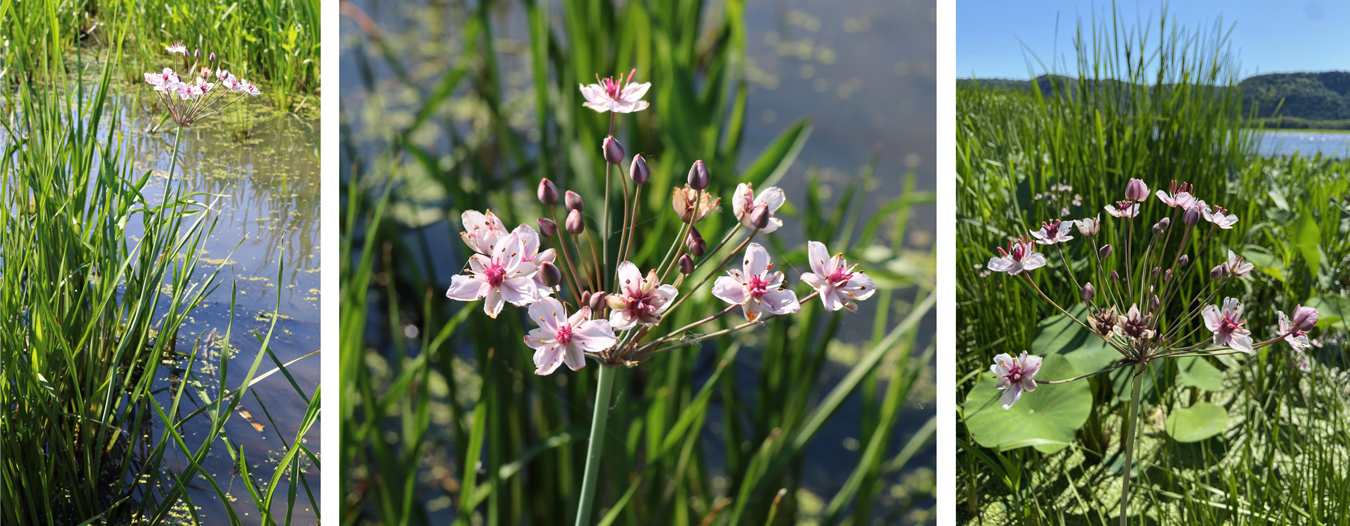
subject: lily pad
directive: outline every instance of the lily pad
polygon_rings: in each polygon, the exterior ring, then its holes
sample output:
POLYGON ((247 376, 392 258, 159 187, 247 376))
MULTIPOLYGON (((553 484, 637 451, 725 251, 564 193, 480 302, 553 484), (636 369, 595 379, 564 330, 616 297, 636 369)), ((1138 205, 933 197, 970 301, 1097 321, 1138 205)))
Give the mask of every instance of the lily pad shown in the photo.
POLYGON ((1166 432, 1178 442, 1195 442, 1207 439, 1219 434, 1228 426, 1228 414, 1224 408, 1215 404, 1207 402, 1199 402, 1190 407, 1174 409, 1166 420, 1166 432))
MULTIPOLYGON (((985 447, 1003 450, 1031 446, 1044 453, 1053 453, 1065 448, 1074 438, 1075 433, 1086 421, 1093 402, 1086 380, 1052 385, 1041 384, 1034 392, 1024 393, 1019 402, 1006 411, 998 401, 1002 391, 996 389, 993 374, 984 373, 968 395, 964 408, 965 424, 977 443, 985 447)), ((1036 378, 1044 380, 1059 380, 1081 375, 1068 359, 1061 355, 1052 354, 1045 357, 1041 368, 1036 378)))
MULTIPOLYGON (((1082 374, 1103 369, 1122 356, 1117 351, 1108 345, 1099 337, 1063 314, 1059 314, 1042 320, 1038 325, 1038 331, 1030 350, 1033 355, 1046 356, 1053 354, 1063 355, 1082 374)), ((1078 304, 1068 309, 1069 313, 1078 319, 1086 322, 1087 310, 1084 305, 1078 304)))
POLYGON ((1177 364, 1180 371, 1181 383, 1186 386, 1199 388, 1208 391, 1220 391, 1223 387, 1223 373, 1206 359, 1198 357, 1185 357, 1177 359, 1177 364))

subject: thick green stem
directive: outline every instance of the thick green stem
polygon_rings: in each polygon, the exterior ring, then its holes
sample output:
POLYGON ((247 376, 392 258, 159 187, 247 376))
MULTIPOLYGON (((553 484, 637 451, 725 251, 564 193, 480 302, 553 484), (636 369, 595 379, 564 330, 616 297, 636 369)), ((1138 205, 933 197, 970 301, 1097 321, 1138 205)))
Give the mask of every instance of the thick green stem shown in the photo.
POLYGON ((1132 387, 1131 404, 1129 416, 1126 423, 1127 429, 1125 441, 1125 457, 1120 514, 1120 526, 1128 526, 1128 521, 1127 515, 1129 499, 1129 492, 1133 452, 1135 444, 1135 436, 1137 425, 1137 420, 1140 403, 1140 394, 1143 375, 1146 365, 1140 364, 1136 370, 1132 387))
POLYGON ((613 384, 618 372, 615 368, 600 365, 595 408, 590 434, 583 480, 582 492, 575 523, 576 526, 584 526, 589 523, 593 504, 596 484, 599 477, 598 469, 601 456, 613 384))

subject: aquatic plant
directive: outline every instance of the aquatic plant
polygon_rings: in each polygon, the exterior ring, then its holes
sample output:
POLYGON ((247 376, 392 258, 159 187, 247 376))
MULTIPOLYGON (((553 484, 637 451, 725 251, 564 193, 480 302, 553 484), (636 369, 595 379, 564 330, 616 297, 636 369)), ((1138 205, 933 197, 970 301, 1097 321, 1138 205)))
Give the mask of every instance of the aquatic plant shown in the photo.
POLYGON ((180 42, 164 46, 170 54, 182 55, 183 69, 187 75, 197 74, 195 81, 183 82, 179 74, 167 67, 158 73, 150 72, 144 73, 145 82, 153 87, 157 100, 163 105, 171 119, 181 128, 188 127, 200 120, 220 112, 247 96, 255 97, 261 93, 260 89, 252 83, 236 77, 227 70, 212 68, 217 58, 214 52, 209 53, 205 64, 201 63, 202 53, 195 49, 191 55, 194 61, 189 66, 187 48, 180 42), (218 82, 210 82, 213 77, 218 82))

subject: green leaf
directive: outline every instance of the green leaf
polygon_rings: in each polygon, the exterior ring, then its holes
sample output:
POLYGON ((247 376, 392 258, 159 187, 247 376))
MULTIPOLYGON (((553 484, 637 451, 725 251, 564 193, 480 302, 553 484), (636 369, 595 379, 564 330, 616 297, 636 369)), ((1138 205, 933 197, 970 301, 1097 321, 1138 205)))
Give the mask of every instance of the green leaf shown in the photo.
POLYGON ((1347 320, 1350 320, 1350 298, 1338 295, 1325 295, 1315 297, 1309 300, 1307 305, 1317 309, 1319 313, 1317 327, 1322 329, 1335 328, 1343 330, 1347 329, 1347 320))
POLYGON ((1292 245, 1298 250, 1307 264, 1311 275, 1316 276, 1320 265, 1320 254, 1319 250, 1320 230, 1310 211, 1305 211, 1291 226, 1292 245))
POLYGON ((1168 417, 1166 421, 1166 432, 1178 442, 1197 442, 1218 435, 1228 426, 1228 416, 1226 410, 1222 407, 1209 402, 1200 402, 1188 408, 1175 409, 1168 417))
POLYGON ((1283 262, 1277 257, 1264 248, 1253 245, 1249 245, 1241 251, 1241 256, 1251 262, 1261 272, 1282 282, 1285 280, 1285 271, 1283 262))
MULTIPOLYGON (((1063 355, 1077 371, 1088 372, 1101 370, 1122 357, 1119 352, 1105 343, 1105 341, 1063 314, 1059 314, 1042 320, 1038 325, 1038 332, 1029 350, 1033 355, 1044 356, 1055 354, 1063 355)), ((1087 308, 1082 303, 1068 309, 1069 313, 1078 319, 1087 321, 1087 308)))
POLYGON ((1223 373, 1205 359, 1200 357, 1183 357, 1177 359, 1182 385, 1199 388, 1208 391, 1220 391, 1223 387, 1223 373))
MULTIPOLYGON (((985 447, 1003 450, 1031 446, 1044 453, 1052 453, 1061 450, 1073 440, 1076 432, 1086 421, 1093 402, 1086 380, 1053 385, 1041 384, 1035 391, 1024 393, 1019 402, 1006 411, 998 401, 1003 391, 996 389, 992 375, 982 374, 968 396, 964 406, 965 424, 977 443, 985 447)), ((1058 380, 1070 378, 1081 374, 1066 357, 1057 353, 1046 357, 1036 378, 1046 380, 1058 380)))

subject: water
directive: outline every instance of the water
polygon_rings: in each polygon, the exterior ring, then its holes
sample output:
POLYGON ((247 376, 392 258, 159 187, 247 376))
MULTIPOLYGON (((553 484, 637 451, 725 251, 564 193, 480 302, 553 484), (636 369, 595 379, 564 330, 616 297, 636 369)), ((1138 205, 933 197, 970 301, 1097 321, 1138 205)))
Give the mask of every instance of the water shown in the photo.
MULTIPOLYGON (((317 149, 318 120, 274 113, 263 100, 249 100, 236 112, 232 110, 197 124, 182 134, 173 183, 168 178, 174 141, 173 123, 164 125, 170 131, 146 132, 150 122, 158 122, 158 114, 131 113, 133 88, 115 79, 114 109, 121 112, 118 131, 129 144, 128 155, 138 176, 148 170, 153 174, 145 192, 156 202, 172 184, 185 184, 187 192, 202 192, 199 201, 212 202, 219 221, 205 244, 196 278, 200 279, 220 268, 219 285, 179 332, 178 349, 184 351, 214 331, 216 343, 199 356, 196 377, 214 394, 220 357, 228 356, 227 390, 240 386, 258 353, 279 302, 278 319, 270 348, 283 364, 320 348, 320 174, 317 149), (230 129, 245 129, 251 135, 240 142, 231 136, 230 129), (232 329, 230 323, 232 286, 237 287, 232 329), (228 328, 228 347, 223 341, 228 328)), ((294 441, 308 405, 280 372, 265 379, 242 397, 241 406, 262 428, 261 432, 237 410, 223 429, 232 446, 243 451, 255 480, 264 491, 288 445, 294 441)), ((259 524, 261 519, 248 491, 237 475, 223 440, 217 439, 202 467, 227 493, 243 524, 259 524)), ((201 519, 210 525, 229 520, 227 511, 210 485, 199 477, 188 490, 201 519)), ((320 382, 320 353, 287 367, 298 386, 312 398, 320 382)), ((181 427, 188 446, 195 451, 209 430, 209 420, 198 417, 181 427)), ((306 488, 300 486, 292 515, 294 524, 313 524, 318 521, 306 498, 306 488)), ((177 474, 188 466, 187 454, 170 445, 160 469, 177 474)), ((156 388, 175 386, 187 361, 181 360, 172 367, 161 366, 156 388)), ((276 517, 285 517, 288 474, 283 475, 271 508, 276 517)), ((322 446, 317 422, 300 441, 317 455, 322 446)), ((318 470, 311 465, 306 470, 309 489, 317 501, 321 486, 318 470)), ((189 385, 182 402, 183 414, 195 410, 202 404, 189 385)), ((258 369, 258 376, 277 367, 265 356, 258 369)), ((139 224, 127 228, 132 243, 139 239, 139 224)), ((166 390, 160 390, 159 403, 172 400, 166 390)))
POLYGON ((1259 136, 1258 152, 1263 155, 1291 155, 1297 153, 1303 156, 1311 156, 1319 153, 1324 156, 1343 157, 1350 155, 1350 132, 1325 132, 1294 130, 1273 130, 1262 132, 1259 136))

